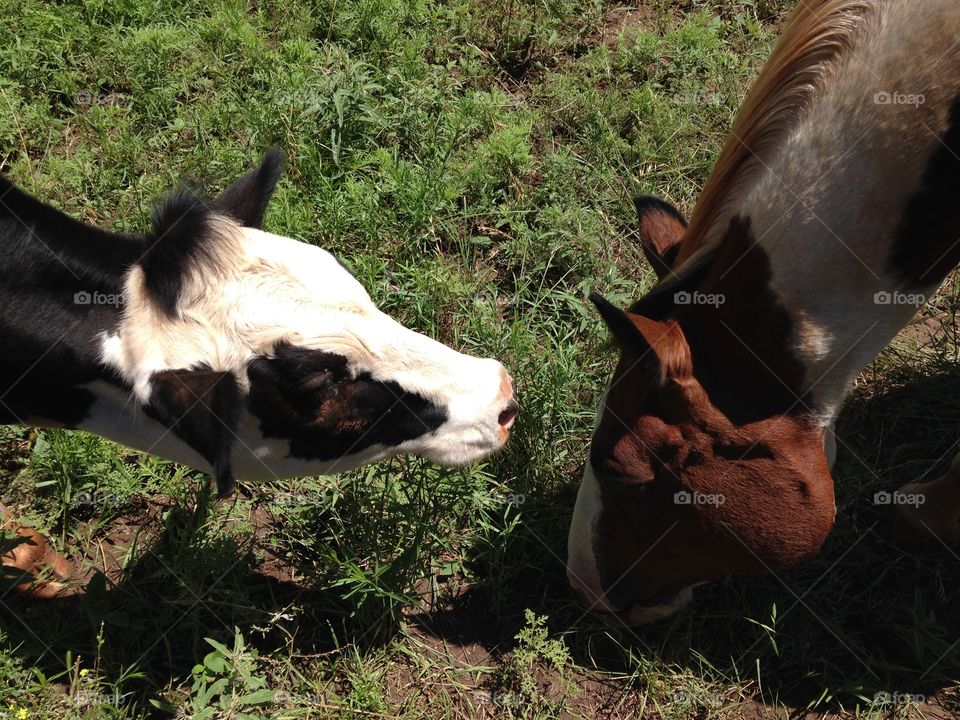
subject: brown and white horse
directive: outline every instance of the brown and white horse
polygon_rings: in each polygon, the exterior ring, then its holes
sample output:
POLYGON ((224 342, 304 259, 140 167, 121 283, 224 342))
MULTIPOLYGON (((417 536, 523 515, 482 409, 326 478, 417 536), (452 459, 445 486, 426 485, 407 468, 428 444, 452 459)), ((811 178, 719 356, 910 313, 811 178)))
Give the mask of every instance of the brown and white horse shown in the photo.
MULTIPOLYGON (((687 227, 676 209, 651 197, 638 200, 642 246, 662 281, 626 312, 593 298, 620 348, 620 360, 601 405, 569 535, 568 577, 587 604, 637 624, 672 615, 692 598, 692 586, 725 575, 771 573, 817 553, 835 521, 832 424, 855 375, 878 354, 960 259, 960 3, 955 0, 800 0, 785 33, 746 100, 687 227)), ((907 522, 924 523, 945 540, 960 540, 960 462, 946 476, 908 491, 925 493, 928 503, 902 509, 907 522)))
MULTIPOLYGON (((175 193, 154 212, 154 231, 142 237, 109 233, 74 220, 0 180, 0 422, 83 429, 212 474, 222 497, 233 492, 235 478, 251 481, 340 472, 402 453, 416 454, 448 466, 469 463, 491 454, 505 444, 517 411, 511 378, 499 361, 469 357, 406 328, 377 309, 364 289, 331 254, 317 247, 259 229, 280 174, 282 155, 273 149, 258 168, 236 181, 218 199, 206 200, 186 190, 175 193)), ((26 539, 2 560, 9 569, 35 575, 52 565, 53 576, 68 573, 68 565, 35 533, 19 522, 0 504, 0 527, 26 539)), ((62 589, 55 579, 32 586, 36 594, 51 595, 62 589)))

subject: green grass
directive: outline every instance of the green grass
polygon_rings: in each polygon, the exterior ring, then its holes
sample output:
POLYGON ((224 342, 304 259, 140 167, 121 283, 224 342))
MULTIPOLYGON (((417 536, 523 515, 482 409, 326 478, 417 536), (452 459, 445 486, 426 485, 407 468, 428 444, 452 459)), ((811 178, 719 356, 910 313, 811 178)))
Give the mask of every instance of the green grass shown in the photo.
POLYGON ((0 718, 276 717, 280 718, 617 717, 672 718, 784 717, 789 710, 856 718, 909 717, 922 696, 942 713, 959 711, 960 560, 942 546, 907 551, 890 542, 870 498, 946 463, 958 435, 955 305, 947 292, 924 312, 947 327, 929 345, 900 340, 864 373, 841 418, 837 526, 821 557, 776 578, 734 579, 701 588, 693 608, 670 621, 635 631, 584 615, 566 588, 562 563, 566 532, 598 399, 616 356, 584 296, 595 288, 621 304, 640 296, 654 281, 635 244, 632 194, 657 193, 690 210, 745 90, 768 52, 789 0, 653 0, 637 5, 581 0, 204 0, 103 0, 84 2, 0 1, 0 160, 18 184, 78 217, 119 230, 145 230, 151 202, 185 176, 219 188, 249 167, 274 142, 286 149, 289 169, 267 216, 267 229, 321 245, 340 256, 383 308, 406 324, 466 352, 501 358, 515 376, 522 410, 508 448, 485 464, 455 471, 404 458, 341 476, 243 488, 252 498, 219 505, 208 494, 205 477, 81 433, 6 428, 0 435, 0 495, 77 562, 112 569, 80 602, 39 602, 5 596, 0 604, 0 718))

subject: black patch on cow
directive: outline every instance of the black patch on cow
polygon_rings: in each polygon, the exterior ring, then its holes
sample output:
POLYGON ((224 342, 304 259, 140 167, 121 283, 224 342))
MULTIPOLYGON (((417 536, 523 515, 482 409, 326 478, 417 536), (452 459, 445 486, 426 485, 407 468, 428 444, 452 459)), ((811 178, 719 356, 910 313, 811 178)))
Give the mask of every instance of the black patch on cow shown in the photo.
POLYGON ((960 262, 960 215, 957 211, 956 204, 960 186, 960 96, 952 103, 947 130, 934 145, 934 149, 923 175, 920 189, 910 197, 898 227, 889 266, 893 273, 900 277, 906 288, 915 290, 934 287, 960 262))
POLYGON ((143 270, 146 288, 156 303, 169 315, 175 315, 185 275, 194 264, 201 261, 209 264, 216 262, 211 226, 212 211, 205 201, 188 188, 181 188, 155 207, 152 216, 154 228, 154 242, 148 246, 139 262, 143 270))
MULTIPOLYGON (((60 289, 67 302, 73 302, 73 293, 85 289, 109 292, 118 287, 122 272, 136 261, 143 249, 143 238, 109 232, 83 223, 28 195, 0 175, 0 241, 4 252, 3 263, 0 272, 15 285, 32 286, 38 283, 45 289, 60 289)), ((63 300, 58 294, 56 301, 63 300)))
POLYGON ((274 146, 266 154, 259 167, 243 176, 230 185, 214 203, 214 209, 229 215, 245 227, 261 228, 268 203, 274 192, 283 169, 283 153, 279 148, 274 146))
POLYGON ((216 213, 228 215, 244 226, 259 228, 262 224, 267 205, 274 192, 282 170, 283 156, 279 148, 271 148, 258 168, 243 176, 229 186, 219 198, 209 203, 188 187, 180 188, 155 207, 152 215, 154 234, 145 241, 145 248, 139 263, 143 269, 148 292, 167 314, 174 316, 185 276, 191 267, 199 261, 215 267, 217 247, 214 241, 211 217, 216 213))
POLYGON ((70 428, 77 427, 88 417, 97 395, 80 385, 99 379, 112 380, 98 371, 95 357, 72 347, 49 328, 31 335, 4 322, 0 326, 4 353, 0 365, 0 424, 15 424, 44 421, 70 428))
POLYGON ((357 453, 373 445, 394 446, 435 431, 447 420, 447 411, 416 393, 406 391, 396 382, 374 380, 368 372, 352 377, 346 358, 337 354, 280 343, 275 347, 273 355, 254 358, 248 365, 250 392, 248 399, 250 411, 259 418, 263 436, 290 440, 290 456, 310 460, 331 460, 357 453))
POLYGON ((46 422, 71 427, 79 426, 88 416, 97 396, 83 386, 98 379, 120 385, 119 377, 100 364, 97 334, 112 321, 105 308, 54 303, 36 288, 19 290, 6 284, 0 271, 0 423, 46 422))
POLYGON ((231 464, 231 456, 242 407, 241 396, 236 379, 231 373, 215 371, 203 366, 195 368, 160 371, 151 376, 151 394, 145 412, 173 431, 176 435, 208 461, 213 468, 220 498, 232 495, 235 485, 231 464))
POLYGON ((117 301, 122 296, 124 272, 137 260, 143 239, 107 232, 80 222, 31 197, 0 177, 0 384, 0 423, 19 423, 26 420, 75 427, 84 422, 96 397, 81 385, 100 380, 121 385, 115 373, 101 365, 99 337, 114 328, 119 320, 119 303, 99 302, 107 297, 117 301))

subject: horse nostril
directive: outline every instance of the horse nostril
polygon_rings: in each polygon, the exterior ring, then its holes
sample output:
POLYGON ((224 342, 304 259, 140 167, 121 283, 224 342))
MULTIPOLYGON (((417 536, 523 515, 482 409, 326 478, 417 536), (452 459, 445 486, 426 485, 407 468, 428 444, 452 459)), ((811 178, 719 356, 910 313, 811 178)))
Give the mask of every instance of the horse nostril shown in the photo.
POLYGON ((515 400, 511 399, 504 410, 500 414, 498 418, 498 422, 501 427, 508 429, 513 425, 519 408, 515 400))

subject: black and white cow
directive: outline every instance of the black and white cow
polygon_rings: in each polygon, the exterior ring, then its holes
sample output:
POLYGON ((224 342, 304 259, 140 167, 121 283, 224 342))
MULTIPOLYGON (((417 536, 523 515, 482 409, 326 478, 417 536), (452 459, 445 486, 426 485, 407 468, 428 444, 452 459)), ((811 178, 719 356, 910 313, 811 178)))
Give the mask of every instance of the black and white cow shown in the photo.
MULTIPOLYGON (((517 410, 511 378, 499 361, 469 357, 400 325, 375 307, 366 291, 331 254, 317 247, 259 229, 281 171, 282 153, 272 149, 258 168, 236 181, 216 200, 206 201, 189 190, 179 190, 154 210, 152 232, 144 236, 119 235, 78 222, 0 179, 0 422, 83 429, 212 474, 222 497, 232 493, 236 478, 251 481, 340 472, 402 453, 412 453, 446 465, 466 464, 491 454, 505 444, 517 410)), ((8 511, 0 516, 0 526, 18 527, 8 511)))

